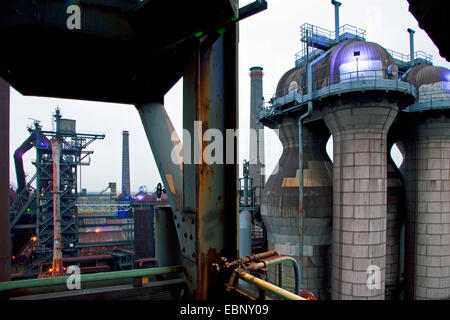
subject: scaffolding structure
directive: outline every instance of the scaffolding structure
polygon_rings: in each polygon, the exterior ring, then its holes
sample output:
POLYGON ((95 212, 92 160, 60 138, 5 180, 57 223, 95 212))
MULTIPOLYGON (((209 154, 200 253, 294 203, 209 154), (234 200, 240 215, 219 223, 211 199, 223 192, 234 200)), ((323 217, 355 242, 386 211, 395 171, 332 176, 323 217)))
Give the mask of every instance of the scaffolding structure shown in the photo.
POLYGON ((63 119, 58 108, 54 115, 56 126, 56 131, 43 131, 39 123, 35 122, 34 128, 27 128, 33 138, 32 145, 36 150, 36 158, 33 164, 36 168, 36 173, 19 193, 10 210, 11 230, 13 234, 20 232, 22 237, 26 239, 23 248, 19 250, 18 256, 27 255, 28 272, 37 271, 41 266, 49 264, 53 256, 54 236, 54 193, 59 192, 59 214, 61 222, 61 238, 63 255, 69 257, 77 255, 78 251, 78 222, 76 200, 78 192, 77 179, 78 167, 86 157, 93 153, 82 151, 89 145, 97 139, 104 139, 105 135, 77 133, 75 129, 76 120, 63 119), (57 139, 61 140, 59 190, 53 191, 54 160, 52 156, 52 145, 48 141, 57 139), (33 188, 32 182, 36 182, 33 188))

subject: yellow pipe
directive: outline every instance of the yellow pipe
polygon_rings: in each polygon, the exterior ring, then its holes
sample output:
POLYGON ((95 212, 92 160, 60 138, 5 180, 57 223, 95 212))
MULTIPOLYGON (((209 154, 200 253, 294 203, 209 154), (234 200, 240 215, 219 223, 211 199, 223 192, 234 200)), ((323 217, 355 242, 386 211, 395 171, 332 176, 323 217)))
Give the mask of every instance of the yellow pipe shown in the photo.
POLYGON ((248 283, 266 291, 268 291, 281 298, 291 300, 308 300, 288 291, 281 288, 263 280, 258 278, 243 271, 236 271, 238 277, 248 283))

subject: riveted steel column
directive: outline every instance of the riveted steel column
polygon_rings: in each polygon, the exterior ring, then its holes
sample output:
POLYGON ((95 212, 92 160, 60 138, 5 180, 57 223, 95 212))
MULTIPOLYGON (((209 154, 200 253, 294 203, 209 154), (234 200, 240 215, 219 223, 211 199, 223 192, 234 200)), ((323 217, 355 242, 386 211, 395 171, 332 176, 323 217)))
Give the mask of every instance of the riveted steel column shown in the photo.
POLYGON ((154 102, 136 106, 142 121, 156 164, 169 199, 170 204, 175 214, 179 214, 182 207, 183 188, 182 183, 182 165, 179 155, 176 151, 176 146, 180 146, 181 142, 164 107, 162 103, 154 102))
MULTIPOLYGON (((172 209, 175 222, 178 226, 181 219, 181 215, 183 203, 183 168, 179 150, 181 150, 181 142, 165 109, 163 104, 159 102, 154 102, 136 106, 140 116, 161 178, 168 196, 169 202, 172 209)), ((176 228, 180 247, 182 246, 184 239, 181 228, 176 228)))
POLYGON ((0 165, 0 242, 0 281, 10 281, 10 229, 9 224, 10 220, 9 213, 9 121, 10 99, 10 89, 8 84, 4 80, 0 78, 0 148, 1 152, 0 165))
POLYGON ((238 185, 237 138, 231 148, 226 149, 226 129, 236 130, 238 123, 237 104, 237 26, 233 22, 211 46, 201 46, 199 42, 193 43, 186 64, 184 75, 184 97, 183 126, 189 133, 192 143, 188 146, 184 137, 184 153, 193 156, 184 158, 183 172, 184 210, 182 220, 176 227, 182 229, 185 240, 182 250, 186 267, 189 298, 206 299, 220 297, 224 290, 224 283, 211 268, 211 264, 224 256, 235 259, 238 251, 237 231, 239 227, 238 220, 238 185), (216 145, 215 151, 216 161, 207 164, 207 146, 213 143, 216 145), (213 138, 209 141, 205 133, 209 129, 214 129, 213 138), (221 134, 224 143, 219 142, 221 134))

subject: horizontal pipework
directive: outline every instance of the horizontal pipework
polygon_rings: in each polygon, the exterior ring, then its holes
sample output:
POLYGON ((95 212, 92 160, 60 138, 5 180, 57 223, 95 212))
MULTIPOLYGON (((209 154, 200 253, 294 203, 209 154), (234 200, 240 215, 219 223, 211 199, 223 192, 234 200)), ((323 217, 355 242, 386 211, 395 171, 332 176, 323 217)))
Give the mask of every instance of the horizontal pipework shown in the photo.
POLYGON ((308 300, 299 296, 272 284, 256 277, 249 274, 243 271, 237 271, 236 274, 239 278, 245 281, 251 285, 258 287, 258 288, 271 293, 280 298, 290 300, 308 300))
MULTIPOLYGON (((179 273, 183 271, 183 266, 173 266, 169 267, 165 267, 144 269, 140 269, 123 271, 102 273, 82 275, 80 277, 80 282, 83 283, 108 280, 127 279, 159 275, 179 273)), ((42 287, 60 285, 65 285, 70 276, 64 276, 62 277, 56 277, 40 279, 18 280, 16 281, 0 282, 0 292, 17 289, 21 289, 42 287)))

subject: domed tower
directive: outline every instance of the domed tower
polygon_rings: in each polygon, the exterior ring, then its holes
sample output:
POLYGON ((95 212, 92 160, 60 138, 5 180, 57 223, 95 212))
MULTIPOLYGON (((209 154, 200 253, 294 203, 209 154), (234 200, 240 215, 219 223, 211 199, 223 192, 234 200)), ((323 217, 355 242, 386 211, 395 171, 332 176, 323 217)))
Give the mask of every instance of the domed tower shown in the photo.
POLYGON ((284 148, 278 170, 269 179, 264 190, 261 211, 268 231, 269 249, 276 249, 282 254, 295 256, 303 268, 302 286, 323 298, 327 298, 327 291, 331 288, 331 299, 385 299, 387 183, 387 133, 399 110, 413 101, 414 88, 409 84, 400 80, 397 75, 398 68, 390 54, 377 44, 358 39, 346 39, 323 52, 312 51, 310 63, 287 72, 280 80, 271 108, 263 110, 259 121, 270 127, 280 129, 279 136, 284 148), (325 145, 331 132, 333 136, 333 166, 325 152, 325 145), (368 283, 368 272, 373 272, 375 281, 369 289, 368 283), (298 174, 299 164, 302 164, 302 174, 298 174), (299 147, 299 136, 303 138, 299 147), (300 146, 304 152, 297 152, 300 146), (298 188, 301 181, 304 188, 298 188))
MULTIPOLYGON (((299 149, 298 114, 281 116, 275 120, 271 127, 279 130, 279 138, 283 146, 283 152, 276 170, 269 178, 264 188, 262 199, 261 213, 267 229, 269 250, 276 250, 281 254, 293 256, 300 260, 303 251, 303 286, 322 299, 329 299, 331 263, 331 227, 332 205, 332 163, 326 152, 326 144, 331 134, 322 121, 302 127, 303 164, 303 222, 299 210, 299 149), (303 224, 303 236, 299 231, 303 224)), ((291 69, 283 75, 278 84, 275 99, 299 93, 305 89, 305 67, 291 69)), ((294 274, 292 268, 282 268, 282 287, 290 289, 294 287, 294 274)), ((276 283, 280 277, 279 269, 273 267, 269 272, 269 280, 276 283)))
POLYGON ((450 165, 450 70, 440 67, 423 64, 413 68, 409 74, 409 78, 414 84, 418 92, 415 104, 407 108, 402 115, 399 125, 403 128, 407 128, 401 142, 405 155, 404 164, 406 187, 407 204, 405 256, 405 278, 406 286, 405 291, 407 299, 441 299, 450 296, 450 165))

